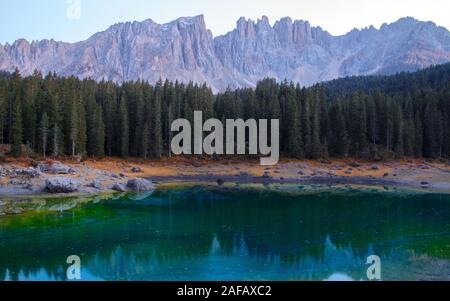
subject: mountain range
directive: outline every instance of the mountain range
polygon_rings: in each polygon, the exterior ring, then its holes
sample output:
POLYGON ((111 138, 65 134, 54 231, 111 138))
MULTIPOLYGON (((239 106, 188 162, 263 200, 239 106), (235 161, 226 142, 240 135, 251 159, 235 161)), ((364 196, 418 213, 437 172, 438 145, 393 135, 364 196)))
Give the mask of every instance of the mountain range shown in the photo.
POLYGON ((23 75, 28 75, 39 69, 43 74, 54 72, 61 76, 73 76, 119 82, 142 79, 152 82, 164 79, 205 83, 212 87, 214 91, 222 91, 227 88, 254 87, 259 79, 270 77, 281 81, 286 79, 307 86, 323 81, 355 75, 392 74, 402 71, 413 71, 450 61, 450 33, 446 28, 438 26, 432 22, 423 22, 410 17, 403 18, 391 24, 383 24, 378 30, 373 26, 359 30, 355 29, 345 35, 334 36, 321 28, 311 26, 309 22, 286 17, 279 20, 272 26, 266 16, 256 21, 240 18, 234 30, 224 35, 215 37, 207 28, 203 15, 192 17, 183 17, 166 24, 159 24, 151 20, 115 24, 106 30, 95 34, 86 40, 75 43, 58 42, 53 40, 29 41, 20 39, 11 44, 0 45, 0 70, 12 71, 17 67, 23 75))

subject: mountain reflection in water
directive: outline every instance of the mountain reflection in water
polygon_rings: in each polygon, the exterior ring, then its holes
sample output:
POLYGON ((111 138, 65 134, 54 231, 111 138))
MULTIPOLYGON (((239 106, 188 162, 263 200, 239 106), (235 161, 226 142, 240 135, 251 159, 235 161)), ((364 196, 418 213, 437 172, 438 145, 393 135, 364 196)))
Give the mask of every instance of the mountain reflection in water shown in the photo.
POLYGON ((0 280, 66 280, 66 258, 71 255, 79 255, 82 262, 82 280, 327 280, 365 279, 368 266, 366 262, 368 255, 378 255, 382 261, 382 276, 384 280, 448 279, 450 251, 450 196, 446 195, 375 191, 371 189, 345 189, 327 186, 321 190, 285 185, 265 187, 247 187, 243 184, 238 188, 199 185, 157 189, 155 193, 142 196, 125 196, 93 202, 83 202, 77 206, 71 205, 61 212, 48 210, 22 216, 0 218, 0 280))

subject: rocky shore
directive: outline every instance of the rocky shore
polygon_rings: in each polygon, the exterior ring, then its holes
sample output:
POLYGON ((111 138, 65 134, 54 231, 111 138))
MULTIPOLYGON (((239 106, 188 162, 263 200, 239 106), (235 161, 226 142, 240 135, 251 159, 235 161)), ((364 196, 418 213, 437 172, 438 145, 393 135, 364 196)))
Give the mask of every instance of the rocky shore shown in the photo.
POLYGON ((238 183, 300 183, 323 184, 352 184, 398 186, 405 186, 422 190, 450 193, 450 164, 446 162, 433 162, 417 160, 375 163, 371 162, 359 162, 348 160, 330 161, 326 160, 314 161, 284 161, 273 167, 260 166, 257 162, 241 161, 206 161, 183 159, 165 159, 158 161, 127 160, 108 158, 99 161, 89 160, 84 162, 54 161, 33 162, 26 160, 18 160, 0 164, 0 196, 13 196, 55 194, 89 194, 93 195, 105 192, 149 191, 154 189, 154 183, 175 181, 206 182, 215 182, 219 185, 229 182, 238 183))
MULTIPOLYGON (((0 166, 0 196, 54 194, 94 194, 111 191, 121 192, 136 191, 149 191, 154 189, 154 185, 151 181, 137 177, 130 177, 123 174, 118 174, 93 168, 84 163, 74 164, 64 164, 57 161, 49 163, 40 163, 35 166, 20 167, 15 164, 9 164, 0 166)), ((132 172, 137 174, 137 168, 133 168, 132 172)))

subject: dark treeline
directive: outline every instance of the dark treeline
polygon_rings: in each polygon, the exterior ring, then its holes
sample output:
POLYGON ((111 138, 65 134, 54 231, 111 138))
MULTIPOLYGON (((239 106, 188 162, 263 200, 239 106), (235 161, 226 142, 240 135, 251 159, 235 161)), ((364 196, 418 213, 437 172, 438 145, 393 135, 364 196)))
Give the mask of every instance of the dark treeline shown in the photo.
POLYGON ((170 154, 170 144, 173 134, 170 129, 173 119, 184 118, 193 121, 193 111, 203 111, 204 120, 215 117, 223 121, 227 119, 280 119, 281 151, 285 156, 298 158, 355 157, 378 159, 407 156, 433 158, 450 156, 450 65, 442 65, 414 73, 405 73, 393 76, 359 77, 338 80, 306 88, 286 82, 279 83, 269 78, 259 82, 255 89, 230 90, 216 95, 205 85, 160 82, 154 85, 141 81, 119 84, 76 79, 75 77, 61 78, 52 73, 44 77, 37 72, 32 76, 22 78, 18 72, 0 75, 0 144, 11 144, 11 154, 16 156, 25 155, 23 151, 48 156, 79 155, 97 157, 110 156, 156 158, 170 154))

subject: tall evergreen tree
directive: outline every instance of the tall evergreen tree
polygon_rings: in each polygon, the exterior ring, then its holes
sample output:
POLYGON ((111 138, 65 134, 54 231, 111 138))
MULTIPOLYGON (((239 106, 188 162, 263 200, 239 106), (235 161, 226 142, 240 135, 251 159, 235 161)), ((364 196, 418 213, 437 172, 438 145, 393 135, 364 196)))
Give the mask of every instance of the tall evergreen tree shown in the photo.
POLYGON ((45 158, 47 153, 47 149, 49 130, 49 120, 48 116, 46 112, 43 113, 40 123, 40 127, 41 147, 43 157, 45 158))
POLYGON ((118 122, 120 134, 119 139, 119 150, 120 156, 124 157, 125 158, 129 156, 129 129, 128 116, 128 112, 126 104, 126 100, 124 96, 122 96, 119 106, 118 118, 119 124, 118 122))
POLYGON ((20 95, 16 94, 12 109, 12 113, 11 138, 11 153, 17 157, 21 155, 21 149, 23 142, 23 128, 22 119, 21 102, 20 95))

